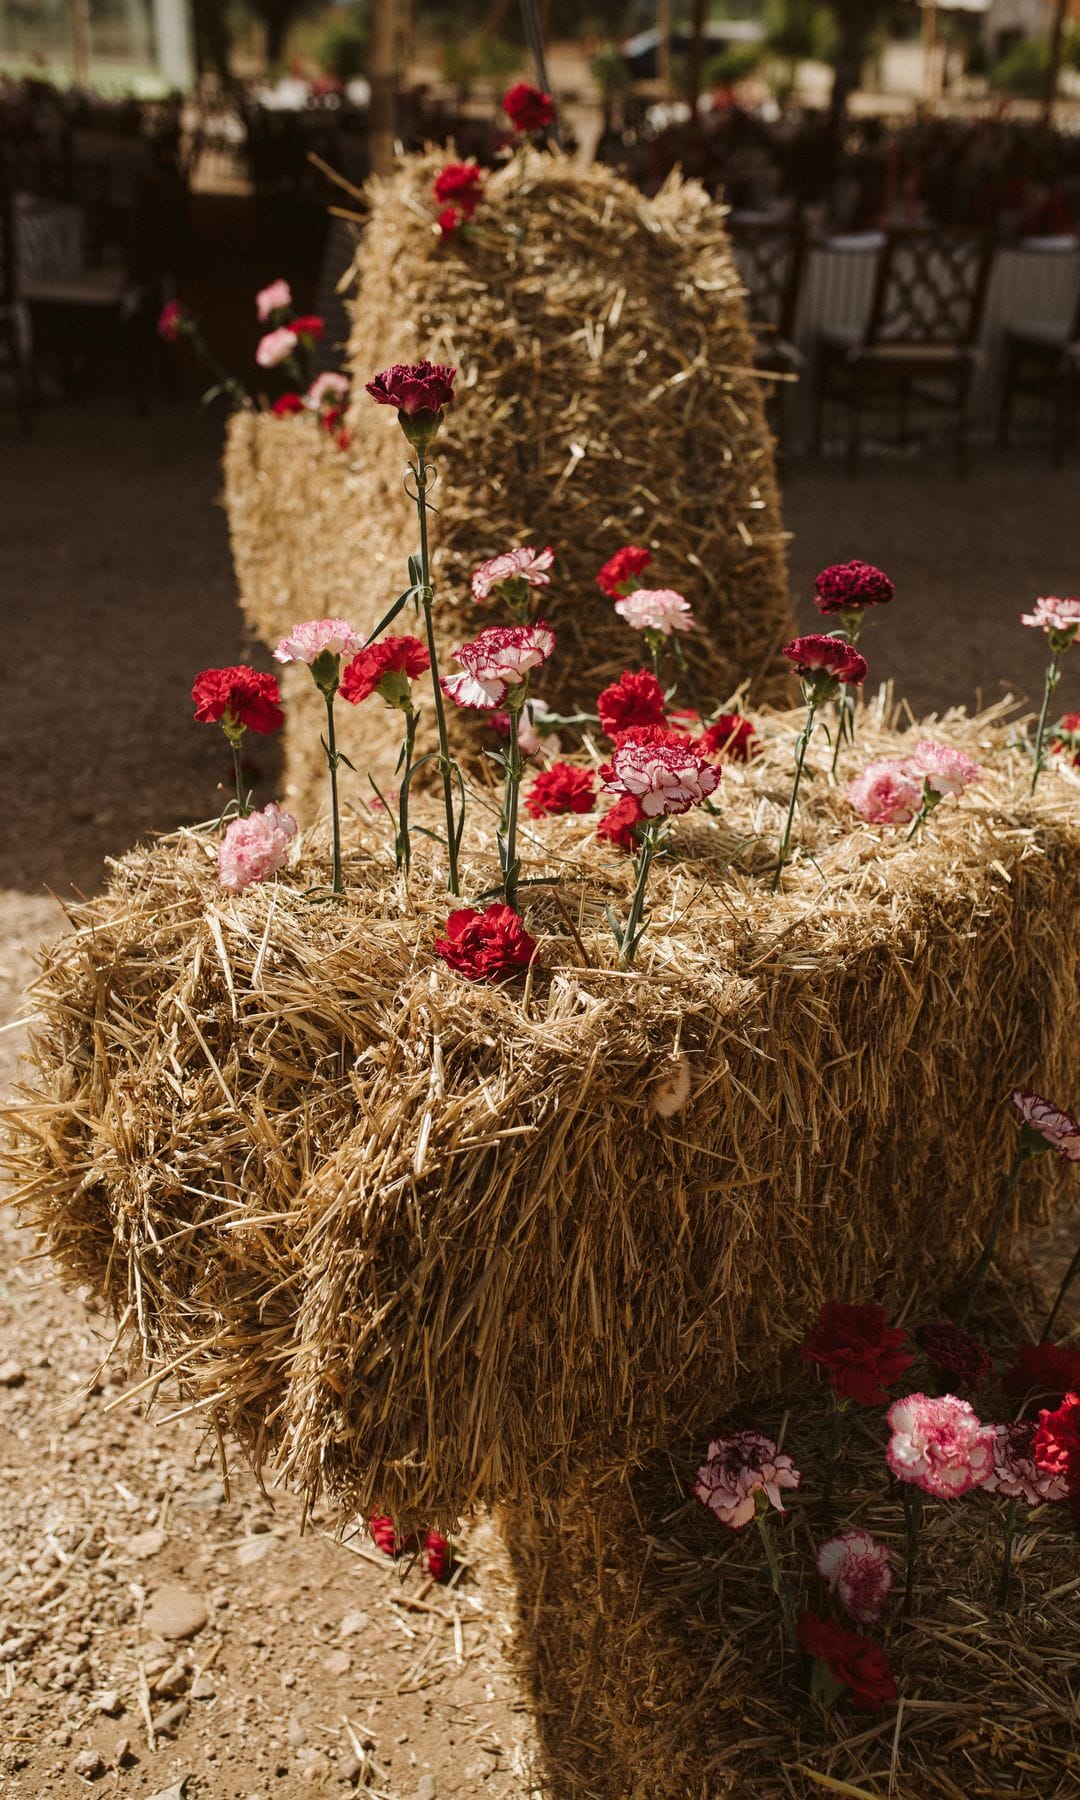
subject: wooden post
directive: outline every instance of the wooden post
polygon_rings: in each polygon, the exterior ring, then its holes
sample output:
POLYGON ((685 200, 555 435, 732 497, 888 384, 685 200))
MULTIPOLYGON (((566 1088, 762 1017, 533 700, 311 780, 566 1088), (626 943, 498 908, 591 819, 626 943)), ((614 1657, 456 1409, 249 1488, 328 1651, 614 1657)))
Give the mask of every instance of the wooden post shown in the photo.
POLYGON ((395 157, 396 17, 396 0, 372 0, 371 21, 370 81, 371 85, 370 130, 372 171, 377 175, 386 176, 392 172, 395 157))

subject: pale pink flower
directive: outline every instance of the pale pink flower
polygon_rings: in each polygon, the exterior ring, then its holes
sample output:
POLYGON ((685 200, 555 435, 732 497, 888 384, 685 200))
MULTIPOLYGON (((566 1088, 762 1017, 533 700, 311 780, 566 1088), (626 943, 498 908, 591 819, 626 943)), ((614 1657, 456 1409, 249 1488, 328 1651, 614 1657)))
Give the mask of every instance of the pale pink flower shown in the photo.
POLYGON ((543 733, 542 728, 547 719, 555 715, 550 707, 542 700, 530 696, 519 720, 518 743, 524 755, 531 756, 542 754, 549 756, 557 756, 561 748, 560 739, 556 733, 543 733))
POLYGON ((914 1484, 927 1493, 943 1498, 958 1497, 981 1484, 993 1468, 994 1426, 982 1425, 970 1404, 952 1395, 933 1397, 916 1392, 892 1404, 886 1418, 893 1434, 886 1448, 887 1463, 897 1479, 914 1484))
POLYGON ((931 789, 943 797, 959 795, 982 774, 982 767, 960 750, 928 740, 919 740, 906 765, 916 777, 926 780, 931 789))
POLYGON ((218 850, 218 871, 221 884, 232 892, 240 892, 283 868, 287 862, 291 843, 298 829, 295 819, 271 801, 264 809, 230 822, 218 850))
POLYGON ((640 588, 615 601, 615 610, 633 629, 656 632, 668 638, 674 633, 687 633, 695 627, 690 605, 684 596, 673 590, 640 588))
POLYGON ((255 353, 255 360, 260 367, 269 369, 277 366, 289 358, 295 350, 298 342, 296 334, 287 327, 279 327, 266 334, 258 343, 255 353))
POLYGON ((851 1530, 821 1543, 816 1560, 818 1571, 849 1617, 860 1624, 871 1625, 880 1620, 893 1585, 893 1573, 889 1549, 866 1532, 851 1530))
POLYGON ((705 1463, 698 1471, 694 1486, 694 1494, 729 1528, 739 1530, 754 1518, 756 1510, 755 1495, 761 1491, 776 1510, 785 1511, 780 1495, 782 1489, 796 1489, 802 1480, 790 1457, 777 1451, 776 1444, 758 1432, 746 1430, 710 1442, 705 1463))
POLYGON ((721 777, 721 768, 709 762, 691 739, 661 727, 635 727, 619 735, 610 763, 600 767, 601 778, 610 790, 633 796, 645 818, 684 813, 702 802, 716 789, 721 777))
POLYGON ((454 659, 461 664, 465 672, 442 680, 443 690, 462 706, 487 710, 501 705, 510 690, 521 687, 532 670, 545 662, 554 650, 555 635, 542 621, 534 625, 494 626, 481 631, 476 638, 453 652, 454 659))
POLYGON ((1080 1162, 1080 1122, 1035 1091, 1016 1089, 1011 1097, 1026 1125, 1043 1137, 1047 1143, 1065 1159, 1071 1162, 1080 1162))
POLYGON ((276 312, 290 309, 292 305, 291 288, 286 280, 278 279, 259 291, 255 297, 255 305, 259 322, 264 323, 276 312))
POLYGON ((907 763, 889 759, 878 759, 868 763, 860 774, 850 782, 847 791, 848 800, 859 816, 869 823, 879 825, 901 825, 910 823, 922 806, 922 782, 907 763))
POLYGON ((1080 628, 1080 597, 1064 597, 1050 596, 1037 599, 1032 613, 1021 615, 1021 622, 1031 628, 1040 629, 1047 633, 1053 631, 1075 635, 1080 628))
POLYGON ((995 1426, 994 1466, 982 1485, 987 1491, 998 1493, 1009 1499, 1023 1499, 1030 1507, 1045 1502, 1059 1502, 1067 1499, 1068 1479, 1066 1475, 1049 1473, 1039 1468, 1033 1457, 1033 1442, 1038 1426, 1036 1420, 1013 1422, 995 1426))
POLYGON ((327 399, 339 400, 349 393, 350 382, 347 376, 339 372, 326 371, 317 375, 304 396, 304 404, 315 410, 320 410, 327 399))
POLYGON ((364 647, 364 640, 347 621, 340 619, 316 619, 294 626, 289 634, 280 640, 274 652, 275 659, 282 663, 301 662, 311 666, 317 658, 327 652, 338 656, 355 654, 364 647))
POLYGON ((498 555, 483 563, 475 570, 471 578, 471 589, 474 600, 482 604, 490 598, 493 591, 507 580, 521 580, 529 587, 541 588, 550 584, 550 570, 554 561, 554 550, 549 546, 540 551, 524 548, 515 549, 498 555))

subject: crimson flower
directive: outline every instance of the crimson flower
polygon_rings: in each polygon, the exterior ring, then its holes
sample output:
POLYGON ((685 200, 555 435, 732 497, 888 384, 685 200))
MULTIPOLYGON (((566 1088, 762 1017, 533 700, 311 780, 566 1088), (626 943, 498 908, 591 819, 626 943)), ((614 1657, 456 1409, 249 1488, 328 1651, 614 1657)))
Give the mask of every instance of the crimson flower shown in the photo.
POLYGON ((866 1637, 807 1610, 797 1624, 797 1638, 804 1651, 817 1662, 824 1664, 835 1686, 849 1690, 852 1704, 858 1709, 876 1713, 896 1698, 896 1685, 891 1667, 885 1654, 866 1637))
POLYGON ((1074 766, 1080 767, 1080 712, 1063 715, 1054 729, 1052 736, 1052 744, 1054 749, 1071 760, 1074 766))
POLYGON ((305 411, 304 399, 296 392, 287 392, 278 397, 273 403, 271 410, 274 416, 283 417, 298 415, 305 411))
POLYGON ((453 1565, 453 1553, 451 1543, 441 1534, 433 1530, 427 1533, 424 1547, 428 1574, 436 1581, 444 1581, 451 1572, 453 1565))
POLYGON ((636 583, 636 579, 653 561, 652 553, 646 548, 633 545, 626 545, 617 551, 602 567, 596 577, 597 584, 606 595, 614 600, 624 596, 636 583))
POLYGON ((722 713, 700 736, 699 747, 712 754, 720 755, 734 761, 747 762, 756 754, 759 744, 752 722, 742 715, 722 713))
POLYGON ((1080 1350, 1070 1349, 1050 1343, 1025 1344, 1018 1347, 1016 1364, 1003 1376, 1002 1387, 1007 1394, 1018 1396, 1033 1390, 1061 1396, 1072 1390, 1080 1390, 1080 1350))
POLYGON ((193 322, 190 314, 185 306, 177 300, 170 300, 164 305, 158 319, 157 328, 158 335, 166 342, 174 343, 191 329, 193 322))
POLYGON ((597 706, 602 730, 611 739, 629 728, 653 725, 661 727, 665 725, 664 694, 659 682, 651 670, 623 671, 617 681, 603 690, 598 697, 597 706))
POLYGON ((441 424, 444 411, 454 400, 455 366, 435 364, 426 360, 414 365, 393 365, 378 374, 366 384, 366 391, 377 403, 397 407, 399 423, 411 443, 425 444, 436 434, 441 424))
POLYGON ((452 911, 447 922, 447 936, 435 940, 435 952, 449 966, 467 979, 477 981, 498 981, 512 976, 528 966, 535 956, 538 947, 516 912, 504 903, 492 903, 483 912, 467 907, 452 911))
POLYGON ((519 82, 509 89, 503 97, 503 108, 516 130, 522 133, 529 134, 545 131, 551 124, 554 118, 554 102, 551 95, 527 82, 519 82))
POLYGON ((463 218, 454 207, 447 207, 440 210, 436 219, 436 223, 441 236, 448 237, 454 235, 463 223, 463 218))
POLYGON ((320 341, 325 332, 325 320, 319 315, 305 315, 291 320, 289 328, 299 337, 308 338, 315 342, 320 341))
POLYGON ((537 776, 527 797, 526 804, 529 814, 536 818, 552 814, 587 813, 593 811, 595 803, 594 771, 557 761, 537 776))
POLYGON ((376 1546, 385 1554, 395 1558, 407 1553, 414 1552, 418 1547, 418 1541, 414 1533, 399 1539, 392 1518, 384 1515, 373 1515, 369 1520, 369 1529, 376 1546))
POLYGON ((484 195, 484 173, 475 163, 449 163, 438 173, 433 185, 434 197, 440 206, 457 209, 465 220, 471 219, 484 195))
POLYGON ((992 1358, 985 1346, 965 1330, 951 1323, 942 1321, 925 1323, 916 1328, 916 1340, 939 1375, 955 1378, 974 1391, 983 1385, 992 1371, 992 1358))
POLYGON ((1070 1494, 1080 1488, 1080 1393, 1070 1392, 1065 1395, 1061 1406, 1054 1410, 1040 1409, 1038 1427, 1033 1442, 1032 1453, 1036 1465, 1046 1473, 1067 1477, 1070 1494))
POLYGON ((857 612, 890 602, 894 596, 894 585, 888 576, 878 568, 863 561, 854 560, 849 563, 829 566, 819 573, 815 581, 815 606, 824 615, 841 612, 857 612))
POLYGON ((865 1405, 884 1404, 889 1397, 886 1391, 911 1365, 915 1358, 904 1349, 905 1333, 888 1325, 886 1311, 878 1306, 827 1302, 821 1306, 818 1322, 802 1346, 802 1358, 828 1369, 831 1389, 839 1397, 865 1405))
POLYGON ((410 683, 431 666, 428 649, 413 635, 387 637, 362 649, 347 665, 341 677, 340 692, 345 701, 357 705, 377 691, 388 705, 407 709, 410 704, 410 683))
POLYGON ((597 838, 611 843, 620 850, 628 854, 634 853, 638 847, 634 829, 645 821, 645 815, 635 796, 625 793, 599 820, 596 827, 597 838))
POLYGON ((795 673, 805 681, 828 689, 836 684, 861 686, 868 671, 866 659, 843 639, 823 634, 807 634, 791 641, 781 652, 794 663, 795 673))
POLYGON ((279 730, 284 722, 278 682, 272 674, 260 672, 244 666, 202 670, 196 677, 192 689, 196 721, 206 723, 221 723, 228 734, 238 734, 249 728, 260 735, 269 735, 279 730))

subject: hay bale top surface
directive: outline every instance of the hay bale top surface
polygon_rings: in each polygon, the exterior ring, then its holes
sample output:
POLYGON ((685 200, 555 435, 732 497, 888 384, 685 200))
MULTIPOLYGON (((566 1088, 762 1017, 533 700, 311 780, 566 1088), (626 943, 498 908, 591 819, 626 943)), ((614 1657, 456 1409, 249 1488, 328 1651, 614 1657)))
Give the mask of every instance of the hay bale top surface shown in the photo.
MULTIPOLYGON (((979 790, 937 809, 922 844, 858 825, 827 774, 827 746, 812 747, 798 865, 775 901, 766 890, 787 795, 798 715, 771 718, 762 758, 724 773, 719 813, 677 822, 674 855, 657 863, 640 971, 620 974, 602 907, 629 903, 629 861, 596 845, 589 819, 548 819, 524 829, 526 873, 560 877, 558 887, 524 889, 526 921, 541 945, 542 967, 502 989, 465 983, 432 955, 448 902, 421 863, 405 895, 376 826, 346 826, 345 900, 326 904, 308 892, 326 881, 326 836, 312 833, 288 876, 233 899, 217 887, 210 842, 189 832, 122 859, 106 894, 78 910, 75 932, 49 952, 35 992, 37 1082, 16 1122, 15 1171, 25 1206, 60 1265, 126 1315, 146 1354, 263 1462, 312 1493, 325 1486, 347 1516, 379 1507, 445 1524, 476 1503, 560 1493, 578 1456, 621 1463, 686 1429, 772 1365, 822 1299, 916 1267, 940 1285, 968 1250, 996 1194, 1000 1147, 989 1127, 1011 1082, 1058 1078, 1080 1007, 1065 939, 1080 880, 1074 777, 1051 772, 1033 806, 1025 798, 1026 759, 1010 747, 999 713, 949 716, 932 733, 979 755, 987 769, 979 790), (657 1102, 674 1082, 683 1108, 664 1118, 657 1102)), ((475 801, 466 834, 465 893, 493 885, 495 804, 475 801)), ((903 747, 880 703, 861 718, 859 756, 903 747)))

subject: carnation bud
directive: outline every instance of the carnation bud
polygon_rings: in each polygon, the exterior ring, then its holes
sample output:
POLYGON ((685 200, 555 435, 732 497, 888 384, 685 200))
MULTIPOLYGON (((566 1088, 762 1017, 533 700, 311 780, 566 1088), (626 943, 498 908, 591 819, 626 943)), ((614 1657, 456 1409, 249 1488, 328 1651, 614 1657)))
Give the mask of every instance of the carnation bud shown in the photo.
POLYGON ((442 412, 426 408, 422 408, 410 416, 404 409, 398 409, 397 418, 402 430, 410 444, 419 449, 424 449, 437 435, 442 423, 442 412))
POLYGON ((323 650, 312 660, 310 667, 312 676, 320 691, 327 697, 332 697, 336 692, 339 685, 340 671, 340 655, 330 650, 323 650))

